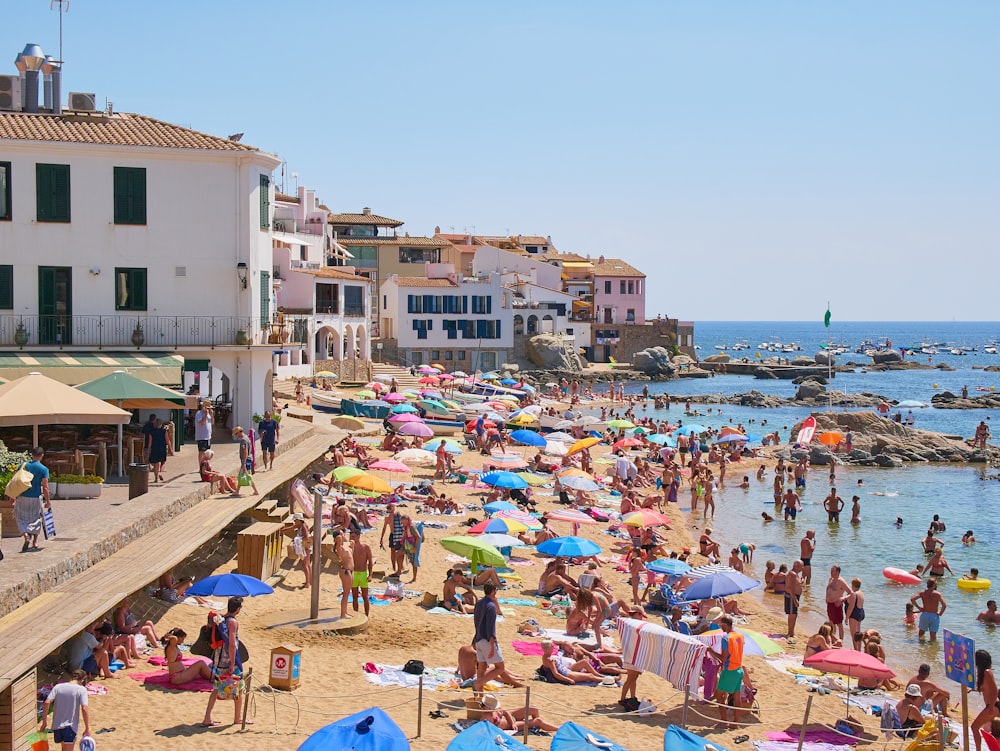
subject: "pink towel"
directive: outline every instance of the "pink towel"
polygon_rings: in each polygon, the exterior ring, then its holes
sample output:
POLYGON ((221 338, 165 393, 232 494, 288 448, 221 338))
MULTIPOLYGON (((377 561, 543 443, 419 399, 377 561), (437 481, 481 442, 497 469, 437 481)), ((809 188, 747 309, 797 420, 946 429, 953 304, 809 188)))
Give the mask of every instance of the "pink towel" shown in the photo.
MULTIPOLYGON (((824 743, 838 745, 854 745, 858 742, 856 738, 852 738, 830 730, 807 730, 803 741, 809 743, 824 743)), ((797 743, 799 739, 799 732, 795 731, 769 731, 764 734, 769 740, 776 741, 797 743)))
MULTIPOLYGON (((182 685, 174 685, 170 683, 168 670, 137 673, 128 673, 129 677, 146 685, 160 686, 171 689, 200 692, 210 692, 214 690, 213 683, 200 677, 182 685)), ((186 667, 198 661, 207 661, 199 657, 182 659, 182 663, 186 667)))
MULTIPOLYGON (((166 657, 161 656, 152 656, 148 661, 151 665, 163 667, 167 665, 166 657)), ((195 656, 194 657, 182 658, 181 660, 183 667, 187 667, 198 661, 203 661, 208 662, 207 658, 195 656)))
POLYGON ((513 648, 519 653, 525 655, 541 656, 543 652, 541 644, 536 642, 514 641, 512 643, 513 648))

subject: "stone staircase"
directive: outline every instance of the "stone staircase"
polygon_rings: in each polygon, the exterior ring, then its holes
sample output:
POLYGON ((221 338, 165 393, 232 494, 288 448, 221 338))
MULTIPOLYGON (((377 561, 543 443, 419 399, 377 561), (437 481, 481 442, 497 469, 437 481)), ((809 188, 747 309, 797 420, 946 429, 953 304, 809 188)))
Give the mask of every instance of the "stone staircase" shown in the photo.
POLYGON ((372 363, 373 377, 382 374, 395 377, 400 391, 410 389, 418 390, 425 387, 419 381, 420 375, 411 375, 409 369, 387 363, 372 363))

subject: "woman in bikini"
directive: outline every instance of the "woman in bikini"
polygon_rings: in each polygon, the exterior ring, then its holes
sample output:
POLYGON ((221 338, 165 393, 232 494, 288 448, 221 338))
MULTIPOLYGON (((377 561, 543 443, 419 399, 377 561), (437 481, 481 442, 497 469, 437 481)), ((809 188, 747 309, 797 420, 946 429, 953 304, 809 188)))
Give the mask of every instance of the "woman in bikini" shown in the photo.
POLYGON ((334 535, 334 542, 335 550, 340 566, 339 575, 342 587, 340 619, 346 619, 349 597, 353 583, 353 554, 350 548, 345 544, 345 535, 338 530, 334 535))
POLYGON ((114 625, 116 634, 121 635, 144 635, 151 650, 160 640, 156 634, 153 622, 149 620, 140 623, 130 610, 128 598, 123 598, 113 612, 114 625))
POLYGON ((604 676, 594 668, 587 659, 575 660, 560 653, 554 653, 552 640, 543 640, 542 645, 543 652, 542 661, 542 667, 555 682, 563 683, 572 685, 578 682, 601 681, 604 676))
POLYGON ((1000 711, 998 704, 998 687, 992 669, 992 659, 990 653, 985 650, 976 650, 974 657, 977 673, 977 679, 976 690, 981 692, 984 705, 983 709, 976 717, 971 727, 977 751, 981 749, 981 739, 980 730, 990 726, 992 720, 1000 711))
POLYGON ((194 663, 186 667, 183 664, 179 645, 183 643, 186 638, 186 634, 181 628, 174 628, 167 632, 159 642, 163 645, 169 676, 169 681, 171 685, 179 686, 189 683, 199 677, 204 680, 209 681, 213 679, 211 667, 206 661, 199 659, 194 663))
POLYGON ((849 631, 855 649, 862 651, 861 641, 862 637, 861 622, 865 619, 864 600, 864 593, 860 591, 861 579, 853 578, 851 582, 852 592, 843 599, 849 625, 849 631))
POLYGON ((587 589, 579 589, 574 606, 567 615, 566 626, 566 635, 587 638, 590 634, 587 627, 593 627, 596 632, 597 626, 593 625, 596 619, 595 610, 595 599, 592 591, 587 589))
POLYGON ((235 479, 228 476, 213 469, 211 463, 211 459, 214 458, 214 452, 210 448, 204 454, 200 467, 200 472, 202 481, 212 484, 218 483, 219 487, 218 493, 231 493, 236 491, 237 487, 237 483, 235 479))
POLYGON ((809 639, 805 646, 805 656, 808 657, 813 655, 833 648, 830 639, 831 631, 830 627, 825 624, 820 626, 818 632, 809 639))

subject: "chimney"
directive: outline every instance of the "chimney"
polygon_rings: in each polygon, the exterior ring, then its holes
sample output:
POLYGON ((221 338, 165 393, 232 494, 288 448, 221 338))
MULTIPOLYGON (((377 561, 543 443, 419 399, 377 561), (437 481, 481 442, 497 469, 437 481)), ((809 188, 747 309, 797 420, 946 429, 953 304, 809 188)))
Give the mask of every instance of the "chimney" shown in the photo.
POLYGON ((441 233, 441 229, 440 226, 435 226, 435 227, 434 231, 435 235, 439 235, 441 233))
POLYGON ((43 79, 43 108, 47 110, 52 110, 52 67, 51 63, 55 59, 50 56, 46 56, 45 60, 42 67, 43 79))
POLYGON ((602 255, 600 255, 598 259, 598 263, 602 264, 605 263, 605 257, 602 255))
POLYGON ((371 211, 370 207, 364 207, 362 210, 362 214, 365 215, 370 215, 371 211))
POLYGON ((46 106, 54 114, 61 114, 62 109, 61 94, 61 64, 48 55, 42 69, 46 77, 45 83, 46 87, 46 106))
POLYGON ((25 47, 20 56, 25 68, 25 93, 24 111, 36 114, 39 110, 39 88, 42 65, 45 61, 45 56, 38 44, 28 43, 25 47))

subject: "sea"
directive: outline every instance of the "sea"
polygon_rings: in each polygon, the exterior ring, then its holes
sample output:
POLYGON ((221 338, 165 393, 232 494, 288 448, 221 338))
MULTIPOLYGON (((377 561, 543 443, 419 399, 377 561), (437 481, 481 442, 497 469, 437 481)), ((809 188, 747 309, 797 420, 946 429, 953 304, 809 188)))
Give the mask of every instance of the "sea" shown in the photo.
MULTIPOLYGON (((866 610, 865 628, 877 628, 882 634, 888 662, 905 681, 919 663, 930 662, 936 676, 943 679, 943 650, 940 642, 919 641, 916 629, 903 624, 905 604, 921 587, 893 584, 881 574, 885 566, 909 570, 924 560, 920 543, 935 513, 947 524, 947 531, 938 535, 945 543, 945 556, 956 575, 945 578, 940 587, 948 605, 941 627, 974 639, 976 647, 1000 654, 1000 632, 975 620, 990 598, 1000 599, 1000 482, 997 471, 984 466, 910 464, 900 469, 837 467, 836 488, 847 504, 846 523, 828 524, 821 502, 830 490, 827 467, 813 468, 803 498, 804 510, 795 521, 764 523, 760 512, 773 510, 770 472, 763 483, 755 480, 756 462, 730 466, 727 487, 718 494, 716 517, 708 522, 725 551, 745 541, 757 546, 748 573, 762 579, 766 560, 790 564, 798 557, 799 541, 808 529, 815 529, 818 542, 813 561, 813 583, 804 596, 798 638, 803 641, 825 617, 824 591, 831 564, 842 565, 844 579, 861 578, 866 610), (995 583, 984 592, 958 590, 956 578, 973 567, 995 583), (861 499, 862 525, 849 525, 850 500, 856 493, 861 499), (960 541, 964 532, 973 529, 977 543, 964 547, 960 541), (749 491, 738 487, 744 474, 750 477, 749 491)), ((801 350, 781 356, 814 355, 825 344, 843 345, 851 351, 837 356, 837 364, 869 362, 869 358, 853 351, 866 341, 908 347, 927 344, 939 353, 915 355, 919 362, 944 363, 954 370, 867 372, 865 368, 836 374, 829 387, 839 391, 876 393, 894 400, 914 400, 929 405, 932 396, 946 389, 958 394, 965 385, 972 395, 1000 389, 1000 372, 985 372, 983 367, 1000 364, 1000 356, 983 352, 1000 338, 1000 324, 981 322, 831 322, 829 329, 819 320, 812 322, 700 322, 695 324, 695 340, 700 358, 723 351, 734 357, 755 357, 759 346, 777 343, 800 346, 801 350), (747 342, 749 349, 733 352, 732 344, 747 342), (964 347, 964 355, 952 355, 947 351, 964 347)), ((743 423, 750 433, 779 430, 786 441, 793 425, 814 410, 803 408, 759 409, 734 406, 692 404, 699 416, 684 417, 684 403, 675 401, 669 410, 648 408, 644 414, 670 420, 696 421, 710 427, 743 423)), ((785 380, 757 380, 750 376, 721 375, 706 379, 681 379, 660 383, 630 383, 626 390, 635 394, 646 384, 651 394, 667 392, 673 396, 744 393, 751 390, 791 398, 798 387, 785 380)), ((971 436, 980 420, 1000 421, 998 410, 945 410, 928 407, 912 409, 916 427, 954 435, 971 436)), ((772 607, 781 608, 779 597, 765 597, 772 607)), ((707 523, 691 520, 699 530, 707 523)), ((687 499, 682 496, 681 509, 687 509, 687 499)), ((778 354, 764 351, 762 357, 778 354)))

